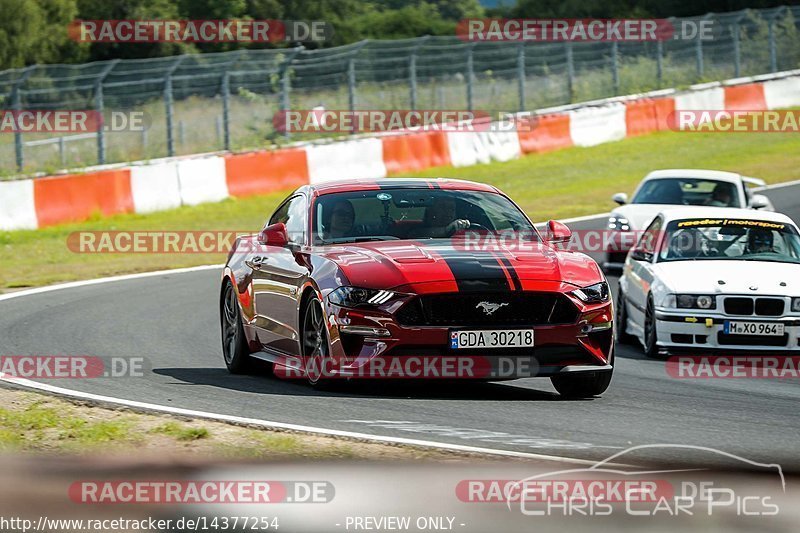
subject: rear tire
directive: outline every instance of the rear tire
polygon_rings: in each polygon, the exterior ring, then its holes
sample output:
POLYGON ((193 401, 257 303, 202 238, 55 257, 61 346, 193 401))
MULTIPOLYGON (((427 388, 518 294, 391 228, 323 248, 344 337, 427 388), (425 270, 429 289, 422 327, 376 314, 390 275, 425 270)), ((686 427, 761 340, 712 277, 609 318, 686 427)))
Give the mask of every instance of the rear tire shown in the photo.
POLYGON ((220 307, 221 315, 221 327, 223 355, 227 369, 234 374, 246 374, 254 369, 254 361, 250 355, 241 319, 241 314, 238 303, 238 297, 232 283, 226 282, 220 307))
POLYGON ((618 295, 616 305, 616 315, 615 320, 616 324, 615 339, 617 343, 624 345, 634 345, 637 341, 636 337, 626 332, 627 322, 628 319, 624 293, 621 288, 618 291, 618 295))
POLYGON ((608 389, 612 378, 613 370, 603 370, 603 371, 556 375, 550 378, 553 385, 560 395, 566 398, 589 398, 601 395, 608 389))

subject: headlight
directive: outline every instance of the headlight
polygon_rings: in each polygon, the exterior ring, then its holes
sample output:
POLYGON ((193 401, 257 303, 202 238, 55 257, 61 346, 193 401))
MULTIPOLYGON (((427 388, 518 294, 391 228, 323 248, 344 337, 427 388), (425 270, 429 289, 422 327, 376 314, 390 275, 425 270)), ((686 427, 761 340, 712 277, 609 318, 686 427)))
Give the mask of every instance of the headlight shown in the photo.
POLYGON ((792 299, 791 308, 792 312, 800 312, 800 298, 794 298, 792 299))
POLYGON ((609 288, 607 282, 601 282, 596 284, 572 291, 573 296, 574 295, 582 301, 586 303, 601 303, 609 300, 609 288))
POLYGON ((385 303, 395 296, 394 292, 385 290, 369 289, 346 286, 342 286, 330 293, 328 297, 329 301, 337 305, 345 307, 372 306, 376 306, 385 303))
POLYGON ((614 230, 629 231, 630 229, 630 225, 628 219, 624 217, 616 215, 611 215, 608 220, 608 228, 614 230))
POLYGON ((677 307, 680 308, 703 309, 716 309, 716 304, 714 296, 702 295, 686 295, 681 294, 676 295, 677 307))

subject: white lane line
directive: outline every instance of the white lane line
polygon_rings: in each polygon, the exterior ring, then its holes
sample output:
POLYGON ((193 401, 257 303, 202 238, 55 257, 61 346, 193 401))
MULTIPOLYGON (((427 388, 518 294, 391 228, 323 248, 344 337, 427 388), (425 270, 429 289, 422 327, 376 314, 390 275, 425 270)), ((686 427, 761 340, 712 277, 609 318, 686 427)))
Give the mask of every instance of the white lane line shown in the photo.
POLYGON ((0 295, 0 301, 54 291, 58 290, 82 287, 113 282, 139 279, 164 275, 178 274, 217 269, 221 270, 223 267, 222 263, 217 265, 206 265, 184 268, 165 270, 123 275, 64 283, 23 290, 6 294, 0 295))
POLYGON ((0 373, 0 380, 7 383, 54 394, 97 403, 104 403, 125 406, 132 408, 236 424, 262 427, 267 429, 284 430, 336 437, 341 437, 390 444, 399 444, 444 450, 496 456, 530 459, 587 465, 595 465, 597 461, 551 455, 460 445, 440 442, 377 435, 270 421, 153 404, 82 392, 20 378, 6 377, 0 373))

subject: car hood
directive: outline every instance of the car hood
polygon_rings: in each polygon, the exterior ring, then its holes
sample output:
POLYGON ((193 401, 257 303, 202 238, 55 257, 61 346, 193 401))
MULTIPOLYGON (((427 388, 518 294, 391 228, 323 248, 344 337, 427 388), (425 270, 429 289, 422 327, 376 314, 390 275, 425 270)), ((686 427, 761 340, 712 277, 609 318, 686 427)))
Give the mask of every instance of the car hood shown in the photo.
POLYGON ((684 206, 665 204, 628 204, 616 208, 612 211, 612 215, 620 216, 628 219, 631 230, 644 230, 647 226, 655 217, 661 211, 684 206))
POLYGON ((447 290, 440 282, 450 283, 453 290, 468 290, 471 285, 477 290, 484 289, 513 287, 530 289, 530 282, 564 282, 576 286, 586 286, 604 279, 596 262, 584 254, 557 250, 545 245, 532 246, 524 250, 501 248, 490 251, 466 251, 453 245, 453 241, 432 240, 428 241, 386 241, 330 246, 320 249, 320 255, 336 263, 351 285, 373 288, 396 289, 429 283, 439 283, 440 289, 447 290))
POLYGON ((702 294, 790 295, 800 297, 800 264, 782 263, 764 261, 720 260, 692 261, 690 260, 655 264, 656 275, 664 282, 669 291, 676 293, 702 294))

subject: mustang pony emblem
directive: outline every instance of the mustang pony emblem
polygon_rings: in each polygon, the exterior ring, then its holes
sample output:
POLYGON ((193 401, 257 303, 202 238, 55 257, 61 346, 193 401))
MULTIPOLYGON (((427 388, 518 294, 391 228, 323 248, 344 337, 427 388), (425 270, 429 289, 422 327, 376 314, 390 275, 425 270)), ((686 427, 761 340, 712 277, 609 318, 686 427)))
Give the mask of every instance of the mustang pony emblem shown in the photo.
POLYGON ((503 303, 492 303, 485 301, 481 301, 476 305, 476 309, 482 309, 487 316, 492 314, 502 307, 509 305, 507 302, 503 303))

